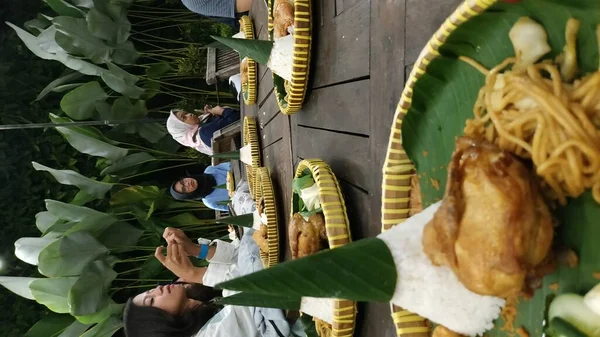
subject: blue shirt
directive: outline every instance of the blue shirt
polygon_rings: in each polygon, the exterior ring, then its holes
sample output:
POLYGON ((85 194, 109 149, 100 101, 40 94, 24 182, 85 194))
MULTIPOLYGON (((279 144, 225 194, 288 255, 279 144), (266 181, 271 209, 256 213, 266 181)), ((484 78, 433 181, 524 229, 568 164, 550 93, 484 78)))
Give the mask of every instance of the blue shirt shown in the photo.
POLYGON ((182 4, 190 10, 201 15, 208 16, 231 18, 235 18, 235 12, 236 0, 181 0, 182 4))
MULTIPOLYGON (((229 210, 226 204, 219 204, 222 202, 227 202, 229 198, 228 192, 226 188, 215 188, 214 191, 202 199, 203 203, 208 207, 215 210, 224 211, 229 211, 229 210)), ((211 175, 214 177, 217 186, 220 185, 226 184, 227 174, 230 170, 230 163, 226 162, 215 166, 210 166, 205 169, 204 173, 211 175)))

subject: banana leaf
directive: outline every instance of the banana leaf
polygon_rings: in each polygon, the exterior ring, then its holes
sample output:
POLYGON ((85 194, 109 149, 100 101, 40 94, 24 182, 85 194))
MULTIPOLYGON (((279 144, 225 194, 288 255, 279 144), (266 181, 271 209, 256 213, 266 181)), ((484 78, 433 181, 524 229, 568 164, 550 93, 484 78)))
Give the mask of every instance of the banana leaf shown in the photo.
POLYGON ((46 171, 53 175, 54 178, 60 183, 66 185, 72 185, 76 186, 82 190, 98 199, 102 199, 106 193, 112 188, 114 184, 97 181, 86 177, 72 170, 58 170, 50 168, 35 162, 31 162, 36 171, 46 171))
POLYGON ((81 18, 85 16, 85 13, 80 9, 72 5, 64 0, 44 0, 57 14, 67 16, 78 18, 81 18))
POLYGON ((223 37, 215 36, 210 36, 214 39, 220 43, 225 45, 235 50, 239 53, 241 58, 247 57, 252 59, 261 64, 266 65, 270 57, 270 54, 273 47, 273 41, 257 40, 252 40, 232 38, 223 37))
POLYGON ((114 316, 110 316, 109 318, 99 323, 95 326, 80 336, 81 337, 110 337, 120 329, 124 326, 122 320, 114 316))
POLYGON ((68 297, 70 312, 73 316, 84 316, 91 315, 106 308, 109 304, 108 291, 113 280, 116 278, 117 274, 106 262, 99 260, 91 263, 87 266, 68 292, 68 297))
POLYGON ((45 97, 49 93, 58 87, 64 84, 82 77, 83 76, 81 73, 73 72, 67 69, 66 74, 54 80, 47 85, 38 95, 34 101, 38 101, 45 97))
POLYGON ((215 220, 216 223, 224 224, 228 224, 246 227, 252 228, 253 226, 253 214, 249 213, 251 214, 246 214, 237 216, 227 217, 215 220))
POLYGON ((95 103, 97 101, 102 101, 109 97, 108 96, 97 81, 91 81, 67 93, 61 100, 60 105, 62 110, 70 117, 75 120, 83 120, 92 118, 96 112, 95 103))
POLYGON ((74 322, 74 318, 72 316, 64 314, 59 315, 55 314, 51 314, 44 317, 32 326, 26 333, 23 337, 57 337, 70 325, 74 322))
MULTIPOLYGON (((457 54, 473 58, 489 69, 515 53, 507 33, 520 16, 528 16, 542 24, 548 33, 548 41, 553 50, 542 59, 551 59, 561 52, 565 44, 565 28, 567 19, 574 17, 582 21, 577 44, 579 72, 578 77, 598 69, 598 48, 595 32, 596 25, 600 22, 600 2, 593 0, 560 1, 556 0, 527 0, 514 4, 499 2, 484 13, 459 26, 440 48, 441 56, 431 61, 425 72, 417 81, 413 89, 412 104, 402 122, 402 145, 416 167, 424 208, 442 198, 446 183, 447 166, 454 148, 454 138, 462 134, 466 119, 473 117, 473 107, 479 90, 484 83, 485 77, 470 66, 458 60, 457 54)), ((560 267, 555 273, 544 278, 542 286, 530 300, 519 299, 514 327, 524 327, 531 336, 541 336, 547 297, 564 292, 584 292, 599 281, 594 276, 600 269, 600 247, 597 243, 600 233, 600 207, 591 197, 589 192, 557 209, 556 215, 560 223, 555 236, 555 245, 569 247, 575 250, 581 260, 577 268, 560 267)), ((511 331, 502 331, 504 322, 498 318, 495 329, 485 333, 490 337, 509 336, 511 331)))
POLYGON ((213 158, 224 159, 235 160, 239 160, 240 158, 240 152, 239 150, 236 150, 227 152, 220 153, 216 153, 210 156, 213 158))
POLYGON ((68 141, 71 146, 80 152, 93 156, 106 158, 113 162, 115 162, 121 159, 127 155, 128 150, 123 148, 118 147, 95 138, 89 137, 70 128, 64 127, 56 127, 57 131, 62 134, 64 138, 68 141))
POLYGON ((18 295, 22 297, 27 299, 34 300, 34 297, 29 288, 28 283, 38 278, 26 277, 2 276, 0 276, 0 285, 4 286, 5 288, 18 295))
POLYGON ((99 243, 91 234, 84 232, 76 232, 63 237, 44 248, 39 255, 39 270, 41 274, 50 277, 72 276, 79 275, 89 263, 101 257, 108 255, 109 251, 106 247, 99 243))

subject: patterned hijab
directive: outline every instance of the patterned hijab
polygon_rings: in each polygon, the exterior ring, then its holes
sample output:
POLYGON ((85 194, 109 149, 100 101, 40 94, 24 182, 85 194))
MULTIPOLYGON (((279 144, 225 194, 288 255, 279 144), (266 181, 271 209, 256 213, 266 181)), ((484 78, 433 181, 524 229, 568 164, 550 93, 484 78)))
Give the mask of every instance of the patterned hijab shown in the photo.
POLYGON ((198 133, 201 125, 190 125, 180 120, 175 114, 182 110, 178 109, 172 109, 166 124, 168 132, 170 133, 174 140, 184 146, 192 148, 202 153, 209 155, 213 155, 213 150, 202 142, 198 133))

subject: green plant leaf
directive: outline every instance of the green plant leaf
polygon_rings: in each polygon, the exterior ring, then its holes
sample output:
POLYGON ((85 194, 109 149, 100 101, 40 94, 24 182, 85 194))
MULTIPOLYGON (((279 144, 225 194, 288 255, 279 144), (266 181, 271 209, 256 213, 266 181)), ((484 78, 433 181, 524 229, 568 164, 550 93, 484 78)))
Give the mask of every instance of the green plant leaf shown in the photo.
POLYGON ((86 15, 83 11, 76 7, 63 0, 43 0, 59 15, 77 18, 82 18, 86 15))
POLYGON ((389 302, 394 292, 397 278, 396 267, 390 251, 384 242, 376 237, 357 241, 351 244, 329 250, 322 251, 304 258, 286 262, 258 272, 218 284, 217 288, 249 292, 259 294, 299 297, 303 296, 335 298, 342 298, 356 301, 389 302))
POLYGON ((147 100, 148 100, 153 97, 160 93, 161 85, 159 84, 161 83, 148 81, 144 85, 145 93, 141 97, 142 99, 147 100))
POLYGON ((25 337, 57 337, 70 325, 75 321, 73 317, 69 315, 63 314, 49 314, 41 319, 30 328, 24 336, 25 337))
POLYGON ((111 58, 114 63, 122 65, 131 65, 135 64, 137 60, 140 56, 140 54, 135 48, 133 42, 129 41, 124 42, 119 44, 113 47, 111 54, 111 58))
POLYGON ((134 105, 128 97, 122 96, 115 100, 113 103, 111 111, 111 117, 115 119, 123 120, 138 119, 143 118, 147 113, 147 109, 145 105, 145 101, 139 100, 134 105))
POLYGON ((70 91, 75 89, 81 86, 86 83, 70 83, 72 84, 68 84, 60 85, 52 89, 52 92, 56 92, 58 93, 70 91))
POLYGON ((249 214, 245 214, 237 216, 227 217, 215 220, 216 223, 224 224, 228 224, 246 227, 252 228, 253 226, 253 214, 251 213, 249 214))
POLYGON ((158 187, 154 186, 132 186, 130 187, 124 188, 113 194, 110 200, 110 204, 113 206, 125 205, 138 203, 142 203, 149 206, 154 202, 161 199, 165 196, 158 187))
POLYGON ((66 51, 57 43, 56 36, 57 31, 55 26, 50 26, 41 32, 37 37, 37 44, 40 49, 44 51, 53 54, 66 51))
POLYGON ((90 9, 94 7, 94 5, 93 0, 70 0, 71 3, 78 7, 90 9))
POLYGON ((306 314, 302 314, 300 318, 298 320, 302 326, 304 331, 306 335, 306 337, 319 337, 319 335, 317 332, 315 323, 312 316, 306 314))
POLYGON ((128 150, 113 145, 78 132, 70 128, 62 127, 56 127, 57 131, 60 132, 70 145, 80 152, 93 156, 105 158, 115 162, 126 156, 128 152, 128 150))
POLYGON ((245 306, 267 308, 275 308, 291 310, 300 310, 301 298, 292 296, 283 296, 259 294, 247 293, 246 291, 229 296, 216 299, 215 303, 222 305, 230 305, 245 306))
POLYGON ((46 247, 52 243, 56 241, 56 239, 50 238, 24 237, 19 239, 14 243, 15 247, 15 256, 22 261, 32 265, 38 265, 39 261, 38 259, 41 251, 46 247))
POLYGON ((46 171, 53 175, 54 178, 60 183, 66 185, 72 185, 76 186, 87 193, 99 199, 102 199, 106 193, 111 189, 114 184, 101 182, 90 179, 72 170, 56 170, 45 166, 35 162, 32 162, 34 169, 38 171, 46 171))
POLYGON ((118 318, 114 316, 110 316, 109 318, 99 323, 91 329, 80 336, 81 337, 110 337, 119 330, 123 327, 123 322, 118 318))
POLYGON ((92 324, 85 324, 78 321, 75 321, 65 329, 60 335, 59 335, 55 337, 78 337, 88 329, 92 324))
POLYGON ((68 292, 76 281, 78 277, 63 277, 61 278, 42 278, 33 280, 29 283, 29 287, 36 301, 56 313, 69 313, 68 292))
POLYGON ((98 216, 90 216, 83 219, 81 221, 65 231, 64 235, 69 235, 76 232, 82 231, 90 233, 95 238, 99 237, 107 229, 113 224, 119 220, 116 217, 111 215, 100 215, 98 216))
POLYGON ((137 128, 139 135, 151 143, 154 144, 158 143, 159 141, 167 135, 165 128, 162 124, 156 123, 147 123, 145 124, 141 124, 137 126, 137 128))
MULTIPOLYGON (((95 138, 112 144, 113 142, 103 136, 103 134, 97 129, 93 127, 83 126, 77 126, 75 127, 69 127, 73 130, 76 130, 77 132, 85 135, 89 137, 95 138)), ((53 123, 69 123, 74 121, 66 117, 60 117, 54 114, 50 113, 49 116, 53 123)))
POLYGON ((56 42, 65 50, 73 55, 77 55, 84 56, 96 64, 100 64, 109 59, 110 48, 100 39, 91 34, 87 26, 86 20, 82 19, 64 16, 60 16, 53 19, 53 25, 57 28, 56 42))
POLYGON ((41 233, 45 233, 48 229, 49 228, 56 223, 60 221, 59 220, 56 216, 51 213, 47 211, 43 211, 36 214, 36 226, 41 233))
POLYGON ((64 84, 82 77, 83 76, 81 73, 73 72, 72 71, 54 80, 47 85, 38 95, 34 101, 38 101, 45 97, 47 94, 51 92, 56 88, 64 84))
POLYGON ((239 160, 240 158, 240 154, 239 150, 234 150, 236 151, 232 151, 220 153, 216 153, 210 156, 213 158, 226 159, 235 160, 239 160))
POLYGON ((76 120, 80 120, 89 119, 93 117, 95 113, 95 102, 105 100, 108 96, 97 81, 91 81, 67 93, 62 99, 60 103, 61 109, 70 117, 76 120))
POLYGON ((93 0, 94 6, 97 9, 101 12, 111 17, 113 21, 117 22, 121 20, 126 20, 126 14, 127 16, 126 8, 128 7, 127 3, 129 2, 123 0, 115 1, 97 0, 93 0))
POLYGON ((70 204, 76 205, 78 206, 82 206, 91 201, 97 198, 94 197, 94 196, 80 190, 70 202, 70 204))
POLYGON ((39 256, 39 272, 46 276, 55 277, 79 275, 86 266, 91 262, 104 255, 108 254, 108 249, 97 241, 91 234, 84 232, 75 232, 52 243, 42 250, 39 256))
POLYGON ((122 69, 108 61, 106 62, 109 69, 108 71, 103 71, 100 76, 109 87, 115 91, 132 98, 138 98, 144 93, 144 89, 140 88, 134 84, 138 82, 138 78, 128 73, 122 69))
MULTIPOLYGON (((172 68, 169 63, 159 63, 153 65, 146 69, 146 73, 148 77, 153 78, 158 78, 164 75, 173 69, 172 68)), ((154 83, 156 82, 151 82, 154 83)))
POLYGON ((140 279, 143 280, 147 279, 151 279, 155 277, 162 272, 165 268, 155 256, 151 255, 145 261, 140 270, 139 275, 140 279))
POLYGON ((46 29, 51 25, 51 22, 42 17, 37 17, 24 23, 24 27, 30 31, 31 33, 36 34, 43 32, 46 29))
POLYGON ((24 298, 31 300, 35 299, 29 288, 29 282, 37 279, 38 278, 26 277, 2 276, 0 276, 0 285, 1 285, 12 292, 24 298))
POLYGON ((86 61, 69 55, 63 51, 62 52, 50 53, 41 49, 38 43, 38 39, 36 37, 11 23, 7 21, 7 24, 16 32, 19 37, 25 44, 27 48, 37 56, 46 60, 55 60, 60 62, 70 69, 80 72, 85 75, 100 76, 104 69, 86 61))
POLYGON ((59 219, 70 221, 78 222, 88 217, 95 216, 108 216, 107 213, 100 212, 90 208, 61 202, 56 200, 46 199, 45 202, 46 209, 53 215, 59 219))
POLYGON ((115 222, 97 238, 98 241, 112 251, 112 252, 119 253, 135 250, 135 248, 130 248, 136 245, 144 231, 133 226, 126 222, 115 222))
POLYGON ((248 57, 254 60, 260 64, 266 65, 269 59, 271 51, 273 47, 273 41, 257 40, 252 40, 211 36, 212 38, 225 45, 235 50, 239 53, 241 58, 248 57))
POLYGON ((194 224, 198 225, 203 224, 214 224, 216 220, 210 219, 198 219, 196 216, 189 212, 185 212, 169 218, 165 220, 171 224, 177 226, 182 226, 194 224))
POLYGON ((113 280, 116 278, 117 274, 113 269, 102 260, 98 260, 89 264, 83 269, 82 273, 69 291, 68 298, 70 309, 70 313, 74 316, 85 316, 93 314, 104 309, 109 305, 108 291, 113 280))
POLYGON ((301 190, 312 186, 316 183, 315 182, 311 175, 305 175, 294 179, 292 185, 293 192, 299 195, 301 190))
POLYGON ((93 324, 102 322, 112 315, 121 315, 125 304, 116 304, 113 300, 109 299, 109 305, 102 310, 95 313, 91 315, 83 316, 76 316, 75 318, 80 322, 86 324, 93 324))
POLYGON ((98 8, 91 8, 88 12, 86 17, 87 27, 91 34, 101 39, 117 44, 123 43, 128 39, 131 28, 131 24, 127 21, 114 22, 111 17, 103 13, 98 8))
POLYGON ((114 174, 122 170, 143 164, 149 162, 154 161, 157 159, 146 152, 139 152, 137 153, 131 154, 124 157, 117 161, 113 164, 105 169, 100 173, 103 175, 114 174))
POLYGON ((167 226, 157 219, 153 218, 146 219, 147 212, 135 205, 131 207, 134 212, 136 218, 141 225, 147 230, 156 234, 161 237, 164 231, 167 226))

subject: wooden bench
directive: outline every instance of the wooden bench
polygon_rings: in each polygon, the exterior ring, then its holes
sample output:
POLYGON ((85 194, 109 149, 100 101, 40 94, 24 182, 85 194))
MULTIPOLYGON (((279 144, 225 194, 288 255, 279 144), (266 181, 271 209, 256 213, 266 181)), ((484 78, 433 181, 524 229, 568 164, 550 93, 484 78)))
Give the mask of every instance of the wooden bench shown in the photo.
MULTIPOLYGON (((237 150, 241 141, 241 121, 239 120, 221 129, 214 132, 213 137, 211 141, 211 146, 213 150, 213 153, 222 153, 237 150)), ((217 165, 223 162, 228 161, 227 159, 215 158, 214 157, 210 160, 212 165, 217 165)))
POLYGON ((207 84, 214 85, 221 81, 227 81, 232 76, 240 72, 240 60, 239 55, 235 50, 218 49, 210 47, 207 50, 207 57, 206 80, 207 84))

